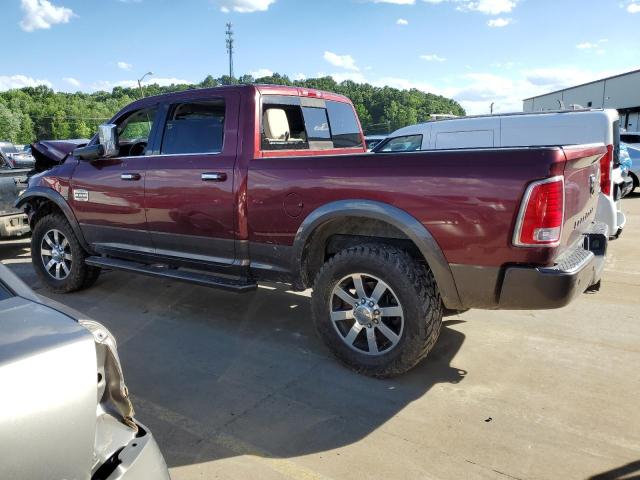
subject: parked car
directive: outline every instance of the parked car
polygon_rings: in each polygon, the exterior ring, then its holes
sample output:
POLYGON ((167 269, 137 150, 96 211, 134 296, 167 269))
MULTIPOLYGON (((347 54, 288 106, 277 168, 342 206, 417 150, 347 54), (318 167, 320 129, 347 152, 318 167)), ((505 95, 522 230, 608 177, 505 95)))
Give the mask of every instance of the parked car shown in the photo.
POLYGON ((405 146, 407 150, 433 150, 528 147, 554 145, 574 145, 594 143, 605 143, 609 152, 600 161, 600 189, 596 220, 607 225, 611 238, 618 238, 627 222, 621 207, 621 201, 626 185, 619 166, 619 144, 620 138, 618 113, 614 110, 584 110, 489 115, 458 118, 425 123, 406 127, 393 132, 386 141, 378 145, 373 151, 380 152, 392 150, 401 151, 405 146))
POLYGON ((32 168, 35 163, 34 158, 28 153, 17 149, 15 145, 9 142, 0 142, 0 167, 15 169, 26 168, 32 168))
POLYGON ((387 137, 384 135, 367 135, 365 138, 365 142, 367 150, 367 151, 371 151, 377 145, 387 137))
POLYGON ((179 280, 240 292, 254 290, 259 282, 285 282, 298 291, 312 287, 312 316, 320 336, 337 357, 358 372, 376 376, 392 376, 410 369, 432 349, 440 330, 443 308, 540 309, 562 307, 588 288, 598 287, 607 243, 607 225, 593 223, 599 192, 597 180, 603 158, 611 159, 604 144, 566 147, 559 143, 554 146, 367 154, 355 108, 345 96, 294 87, 244 85, 188 91, 143 99, 124 108, 83 148, 59 145, 68 155, 51 157, 46 168, 41 154, 28 188, 17 203, 28 213, 32 230, 32 262, 43 283, 55 292, 70 292, 90 286, 104 268, 179 280))
POLYGON ((62 306, 38 296, 4 266, 0 264, 0 383, 3 389, 0 398, 0 478, 17 480, 46 479, 169 479, 167 467, 154 438, 148 429, 136 421, 119 360, 115 339, 104 326, 62 306))
POLYGON ((629 192, 630 193, 634 192, 640 185, 640 144, 630 144, 622 143, 627 154, 631 162, 631 165, 629 169, 628 175, 632 183, 632 187, 629 192))

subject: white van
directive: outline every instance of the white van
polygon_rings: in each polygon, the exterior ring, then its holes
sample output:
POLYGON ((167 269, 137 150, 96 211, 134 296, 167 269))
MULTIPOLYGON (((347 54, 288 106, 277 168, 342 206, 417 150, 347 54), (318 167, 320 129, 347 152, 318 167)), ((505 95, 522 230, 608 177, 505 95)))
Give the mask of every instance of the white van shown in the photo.
POLYGON ((376 146, 374 152, 483 148, 546 146, 604 143, 608 148, 608 153, 601 161, 601 189, 597 209, 597 220, 608 225, 611 238, 619 236, 626 222, 625 216, 621 210, 621 191, 623 180, 619 163, 620 132, 619 127, 619 117, 616 110, 608 109, 604 110, 585 109, 580 110, 506 114, 466 117, 436 121, 405 127, 390 134, 385 141, 376 146))

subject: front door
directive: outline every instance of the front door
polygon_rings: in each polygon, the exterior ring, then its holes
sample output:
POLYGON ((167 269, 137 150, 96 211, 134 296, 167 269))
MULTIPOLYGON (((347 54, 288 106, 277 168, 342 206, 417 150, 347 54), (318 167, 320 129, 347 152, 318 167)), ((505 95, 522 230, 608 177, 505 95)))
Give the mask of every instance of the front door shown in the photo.
POLYGON ((156 155, 150 157, 147 169, 145 202, 149 232, 157 254, 164 257, 223 265, 231 264, 235 259, 234 184, 234 166, 236 161, 239 97, 230 93, 220 97, 197 101, 177 102, 168 106, 165 122, 157 136, 156 155))
POLYGON ((157 107, 150 107, 125 113, 115 122, 118 128, 120 150, 117 157, 99 159, 91 161, 80 161, 74 172, 71 184, 70 201, 86 240, 98 251, 111 253, 121 251, 153 253, 153 246, 147 227, 144 206, 144 190, 145 176, 149 159, 147 146, 158 111, 157 107))

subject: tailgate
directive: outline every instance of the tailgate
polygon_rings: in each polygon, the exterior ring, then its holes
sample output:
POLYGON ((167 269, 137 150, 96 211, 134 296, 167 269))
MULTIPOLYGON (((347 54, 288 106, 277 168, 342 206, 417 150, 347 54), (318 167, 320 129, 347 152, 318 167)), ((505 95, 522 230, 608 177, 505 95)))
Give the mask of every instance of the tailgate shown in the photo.
POLYGON ((561 241, 561 248, 567 248, 582 240, 583 236, 594 221, 600 188, 600 159, 607 153, 607 149, 602 143, 592 145, 584 145, 563 147, 566 160, 564 170, 565 192, 565 203, 563 231, 561 241))

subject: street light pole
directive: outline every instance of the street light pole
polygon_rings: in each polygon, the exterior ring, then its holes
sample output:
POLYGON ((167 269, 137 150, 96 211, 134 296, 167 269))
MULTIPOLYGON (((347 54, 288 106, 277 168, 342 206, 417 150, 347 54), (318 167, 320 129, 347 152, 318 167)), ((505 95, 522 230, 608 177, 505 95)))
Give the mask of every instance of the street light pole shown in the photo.
POLYGON ((137 80, 139 87, 141 95, 141 98, 144 98, 144 92, 142 86, 142 81, 148 76, 154 75, 153 74, 153 72, 147 72, 147 73, 137 80))

